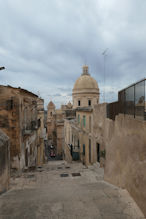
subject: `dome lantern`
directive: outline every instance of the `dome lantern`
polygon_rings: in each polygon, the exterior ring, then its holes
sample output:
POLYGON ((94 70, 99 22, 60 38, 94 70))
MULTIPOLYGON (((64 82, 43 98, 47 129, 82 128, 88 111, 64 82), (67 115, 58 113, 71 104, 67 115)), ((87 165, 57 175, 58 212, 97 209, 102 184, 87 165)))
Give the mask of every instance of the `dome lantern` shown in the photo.
POLYGON ((88 72, 88 66, 86 65, 83 66, 83 71, 82 76, 85 75, 90 75, 88 72))

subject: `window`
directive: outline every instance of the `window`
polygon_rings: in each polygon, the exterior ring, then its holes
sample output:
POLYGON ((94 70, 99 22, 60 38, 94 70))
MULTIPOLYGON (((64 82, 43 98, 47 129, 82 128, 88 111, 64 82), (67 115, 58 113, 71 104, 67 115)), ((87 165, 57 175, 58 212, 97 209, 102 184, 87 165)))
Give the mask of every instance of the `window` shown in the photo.
POLYGON ((100 162, 100 144, 98 143, 96 144, 97 154, 97 162, 100 162))
POLYGON ((50 112, 50 116, 52 116, 52 112, 50 112))
POLYGON ((41 121, 42 120, 38 119, 38 127, 42 126, 41 125, 41 121))
POLYGON ((91 100, 88 100, 88 106, 91 106, 91 100))
POLYGON ((8 110, 12 110, 13 108, 13 100, 11 99, 9 100, 7 100, 6 103, 6 109, 8 110))
POLYGON ((91 139, 89 139, 89 163, 91 163, 91 139))
POLYGON ((80 106, 80 100, 78 100, 78 106, 80 106))
POLYGON ((86 116, 84 114, 83 119, 83 125, 85 128, 86 124, 86 116))
POLYGON ((78 113, 78 125, 80 122, 80 115, 78 113))

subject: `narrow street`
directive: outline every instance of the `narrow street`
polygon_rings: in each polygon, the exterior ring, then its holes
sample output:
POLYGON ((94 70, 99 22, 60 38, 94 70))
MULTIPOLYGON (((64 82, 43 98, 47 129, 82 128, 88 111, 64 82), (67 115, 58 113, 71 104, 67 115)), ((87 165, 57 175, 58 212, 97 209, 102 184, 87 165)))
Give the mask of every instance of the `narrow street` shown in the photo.
POLYGON ((87 168, 80 163, 76 163, 68 164, 64 161, 50 161, 45 165, 43 167, 31 172, 25 173, 20 177, 13 178, 11 179, 10 190, 0 196, 0 219, 39 219, 43 218, 48 219, 121 219, 143 219, 144 217, 135 203, 125 190, 120 189, 108 183, 103 180, 103 169, 98 167, 95 165, 87 168))

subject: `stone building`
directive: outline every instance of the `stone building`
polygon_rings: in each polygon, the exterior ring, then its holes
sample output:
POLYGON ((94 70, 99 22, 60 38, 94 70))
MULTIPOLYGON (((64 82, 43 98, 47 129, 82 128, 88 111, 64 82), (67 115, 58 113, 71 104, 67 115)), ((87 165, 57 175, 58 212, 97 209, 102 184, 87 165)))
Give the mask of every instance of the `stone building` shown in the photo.
POLYGON ((62 157, 62 150, 64 142, 64 110, 60 109, 59 109, 55 111, 55 125, 56 141, 56 151, 58 156, 62 157))
POLYGON ((9 86, 0 86, 0 127, 8 136, 10 140, 10 158, 11 168, 19 170, 33 166, 35 166, 37 162, 37 131, 38 125, 37 127, 38 122, 37 113, 37 100, 38 96, 26 90, 20 88, 16 88, 9 86))
POLYGON ((93 143, 92 133, 93 125, 93 109, 94 105, 99 103, 99 90, 98 85, 95 79, 91 77, 88 71, 88 66, 83 66, 83 72, 81 76, 75 82, 72 94, 73 102, 73 108, 76 112, 76 117, 72 118, 73 119, 67 118, 65 120, 65 138, 64 149, 65 159, 67 160, 71 160, 71 159, 75 160, 79 159, 84 163, 82 164, 88 165, 92 164, 98 160, 94 157, 95 146, 93 143), (72 156, 68 155, 71 153, 72 156))
POLYGON ((40 98, 38 98, 37 101, 37 121, 38 125, 37 136, 38 137, 37 144, 37 165, 40 166, 44 163, 45 157, 44 150, 45 146, 44 148, 44 142, 47 138, 46 134, 46 130, 44 122, 44 100, 40 98))
POLYGON ((6 191, 6 189, 7 191, 9 187, 10 175, 10 142, 8 136, 6 135, 0 130, 0 194, 6 191))
POLYGON ((72 109, 72 105, 70 102, 66 105, 62 105, 60 109, 56 109, 55 105, 51 100, 48 105, 47 118, 47 129, 48 139, 49 145, 54 145, 56 152, 56 153, 58 157, 62 157, 63 153, 64 137, 64 120, 66 113, 65 115, 66 110, 70 110, 72 109))
POLYGON ((56 140, 55 125, 55 104, 51 101, 50 101, 47 107, 47 134, 49 145, 56 145, 56 140))

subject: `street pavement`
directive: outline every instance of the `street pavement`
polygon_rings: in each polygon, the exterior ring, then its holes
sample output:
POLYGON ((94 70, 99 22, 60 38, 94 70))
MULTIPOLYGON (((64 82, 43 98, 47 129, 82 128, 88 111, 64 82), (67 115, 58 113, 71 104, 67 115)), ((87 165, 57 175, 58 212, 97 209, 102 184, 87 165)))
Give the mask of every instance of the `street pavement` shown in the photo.
POLYGON ((133 200, 129 195, 127 191, 116 187, 108 183, 103 180, 103 169, 98 167, 98 165, 94 165, 88 168, 77 162, 75 162, 68 164, 64 161, 49 161, 48 163, 34 171, 23 173, 21 177, 13 177, 11 180, 10 190, 0 196, 0 219, 72 219, 144 219, 144 217, 140 210, 133 200))

